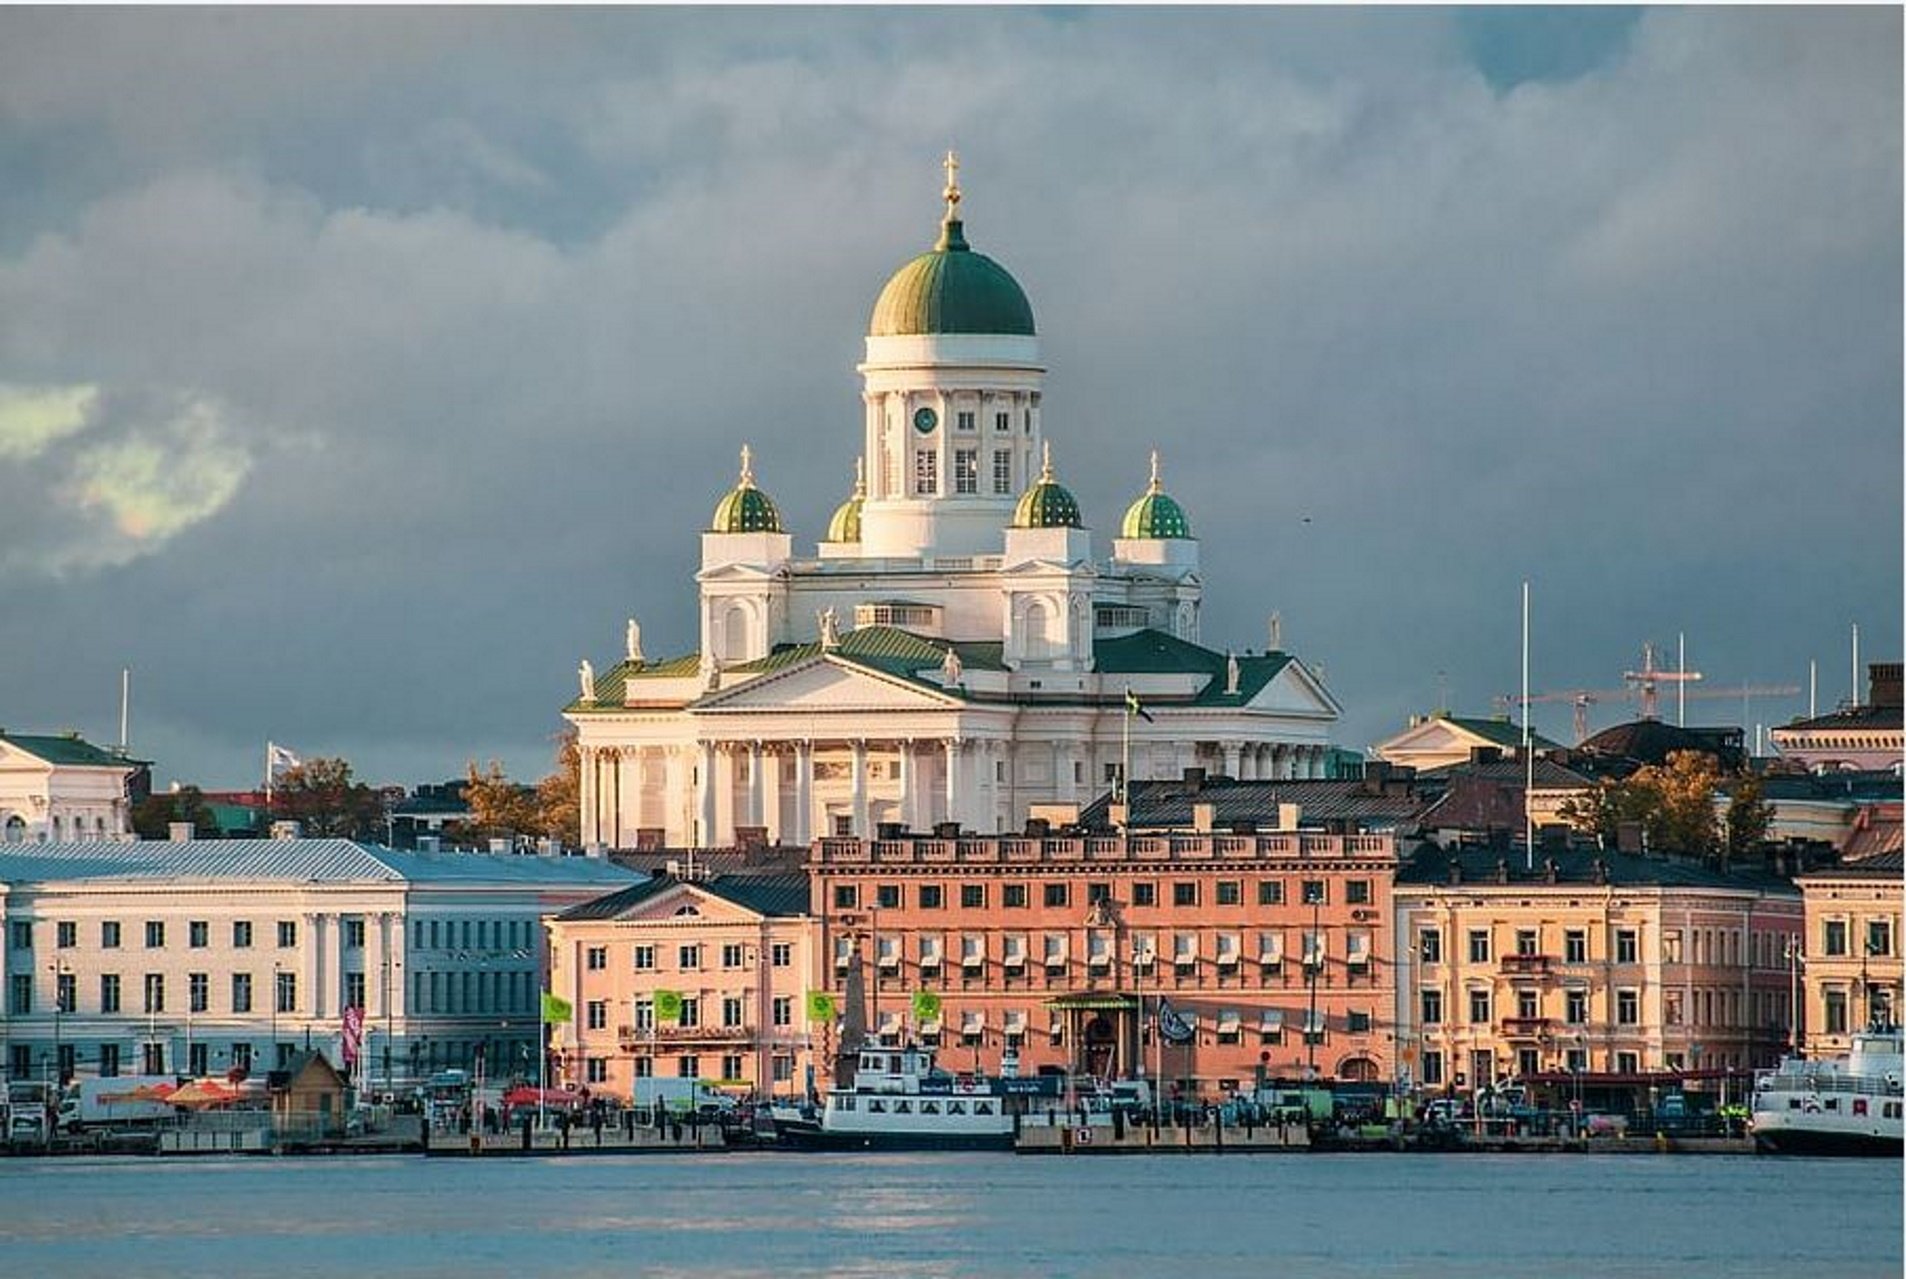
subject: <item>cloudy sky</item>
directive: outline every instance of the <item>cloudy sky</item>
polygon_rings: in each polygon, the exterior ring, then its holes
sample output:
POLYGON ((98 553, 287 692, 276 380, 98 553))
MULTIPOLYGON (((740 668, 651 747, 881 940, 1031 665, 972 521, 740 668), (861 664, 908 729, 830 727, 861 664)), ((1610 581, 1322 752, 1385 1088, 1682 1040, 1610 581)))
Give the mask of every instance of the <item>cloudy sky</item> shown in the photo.
MULTIPOLYGON (((429 781, 495 755, 520 776, 543 772, 580 655, 609 663, 633 613, 652 653, 690 648, 696 540, 745 440, 803 547, 848 488, 861 422, 854 363, 879 285, 935 232, 942 150, 960 149, 969 236, 1028 289, 1049 363, 1046 428, 1091 526, 1108 539, 1155 443, 1203 542, 1209 643, 1260 648, 1271 611, 1347 706, 1340 740, 1361 748, 1442 700, 1475 714, 1518 683, 1520 581, 1533 579, 1536 688, 1615 687, 1646 639, 1687 645, 1711 683, 1804 683, 1817 658, 1823 707, 1847 694, 1853 621, 1869 658, 1901 654, 1901 13, 1867 10, 1696 10, 2 11, 0 28, 0 725, 116 738, 119 668, 134 668, 133 744, 167 778, 236 786, 256 779, 265 740, 348 757, 372 780, 429 781)), ((1805 695, 1746 708, 1768 725, 1805 711, 1805 695)), ((1700 719, 1741 722, 1738 698, 1691 706, 1700 719)), ((1537 722, 1566 738, 1569 708, 1554 705, 1537 722)))

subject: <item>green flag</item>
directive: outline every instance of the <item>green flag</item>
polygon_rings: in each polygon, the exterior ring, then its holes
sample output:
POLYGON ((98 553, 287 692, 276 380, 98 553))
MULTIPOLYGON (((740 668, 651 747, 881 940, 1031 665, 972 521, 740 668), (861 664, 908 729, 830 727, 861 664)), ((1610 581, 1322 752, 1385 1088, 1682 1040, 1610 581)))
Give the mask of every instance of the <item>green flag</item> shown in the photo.
POLYGON ((541 994, 541 1019, 546 1023, 570 1023, 573 1019, 573 1008, 572 1003, 546 991, 541 994))
POLYGON ((808 991, 806 999, 806 1012, 808 1022, 832 1022, 836 1016, 836 1002, 833 995, 820 991, 808 991))
POLYGON ((656 1020, 660 1023, 680 1023, 683 1011, 683 997, 680 991, 659 989, 654 992, 654 1010, 656 1020))
POLYGON ((921 1023, 937 1020, 940 1014, 941 1000, 938 994, 930 990, 919 990, 912 994, 912 1010, 915 1021, 921 1023))

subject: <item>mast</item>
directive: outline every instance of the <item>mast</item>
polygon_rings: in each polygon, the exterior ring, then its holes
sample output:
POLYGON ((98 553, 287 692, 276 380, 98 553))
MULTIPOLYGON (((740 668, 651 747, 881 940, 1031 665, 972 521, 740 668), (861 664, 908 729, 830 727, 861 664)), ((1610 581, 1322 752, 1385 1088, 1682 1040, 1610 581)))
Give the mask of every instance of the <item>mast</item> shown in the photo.
POLYGON ((1533 869, 1533 818, 1532 814, 1533 756, 1530 722, 1529 677, 1530 617, 1530 584, 1526 578, 1522 585, 1522 641, 1521 645, 1522 667, 1521 680, 1522 727, 1521 740, 1525 766, 1524 812, 1525 816, 1525 855, 1527 869, 1533 869))

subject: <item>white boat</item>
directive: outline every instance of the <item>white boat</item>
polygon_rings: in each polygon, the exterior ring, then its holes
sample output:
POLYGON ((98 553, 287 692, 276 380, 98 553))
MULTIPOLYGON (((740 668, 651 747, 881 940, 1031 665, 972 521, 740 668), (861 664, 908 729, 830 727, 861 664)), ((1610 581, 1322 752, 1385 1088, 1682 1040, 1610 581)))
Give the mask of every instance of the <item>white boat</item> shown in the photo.
POLYGON ((1752 1128, 1758 1150, 1784 1154, 1901 1156, 1903 1139, 1902 1038, 1899 1027, 1856 1032, 1849 1055, 1824 1059, 1787 1058, 1776 1070, 1762 1072, 1756 1077, 1752 1111, 1752 1128))
POLYGON ((940 1071, 930 1050, 916 1047, 865 1046, 858 1052, 853 1084, 828 1090, 818 1107, 776 1107, 772 1113, 780 1140, 804 1148, 914 1150, 1011 1149, 1015 1134, 1015 1116, 1028 1111, 1034 1098, 1058 1094, 1055 1080, 1017 1077, 1010 1058, 1001 1077, 940 1071))

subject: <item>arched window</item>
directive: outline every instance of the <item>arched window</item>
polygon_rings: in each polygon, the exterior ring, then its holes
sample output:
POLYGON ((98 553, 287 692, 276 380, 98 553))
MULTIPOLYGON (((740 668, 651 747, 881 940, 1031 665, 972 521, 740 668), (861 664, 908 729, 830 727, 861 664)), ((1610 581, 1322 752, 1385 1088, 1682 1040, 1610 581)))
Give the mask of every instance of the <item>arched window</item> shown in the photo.
POLYGON ((1035 600, 1027 605, 1024 616, 1024 634, 1023 651, 1028 659, 1048 659, 1058 647, 1058 621, 1052 610, 1043 602, 1035 600))
POLYGON ((750 621, 748 609, 742 604, 732 604, 724 611, 722 626, 722 651, 724 660, 730 662, 747 661, 750 657, 750 621))
POLYGON ((16 814, 10 814, 5 821, 4 830, 5 843, 18 844, 25 842, 26 824, 23 818, 16 814))

